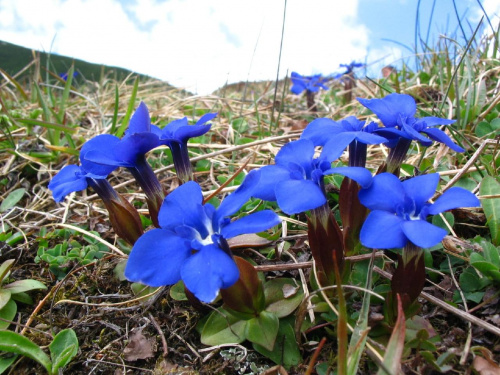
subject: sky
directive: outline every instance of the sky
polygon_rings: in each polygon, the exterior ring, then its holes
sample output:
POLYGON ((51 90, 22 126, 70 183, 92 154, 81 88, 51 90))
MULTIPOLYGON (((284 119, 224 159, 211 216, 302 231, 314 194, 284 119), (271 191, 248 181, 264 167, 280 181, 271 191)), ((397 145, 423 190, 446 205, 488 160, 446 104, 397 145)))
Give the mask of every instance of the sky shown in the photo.
MULTIPOLYGON (((432 45, 444 34, 455 36, 464 45, 461 30, 457 28, 457 12, 468 37, 477 25, 482 14, 477 0, 456 0, 457 11, 452 0, 286 0, 286 13, 284 0, 18 0, 0 0, 0 40, 39 50, 65 55, 96 63, 122 67, 166 81, 174 85, 202 95, 208 94, 227 83, 275 79, 277 75, 284 13, 285 22, 279 71, 280 78, 294 71, 304 75, 321 73, 325 75, 340 72, 339 65, 355 61, 367 63, 367 68, 358 71, 358 75, 380 76, 380 68, 389 64, 399 66, 404 61, 410 61, 415 41, 417 5, 420 3, 418 29, 421 37, 432 45)), ((500 0, 480 0, 494 26, 498 28, 500 11, 500 0)), ((484 26, 483 32, 492 31, 484 26)))

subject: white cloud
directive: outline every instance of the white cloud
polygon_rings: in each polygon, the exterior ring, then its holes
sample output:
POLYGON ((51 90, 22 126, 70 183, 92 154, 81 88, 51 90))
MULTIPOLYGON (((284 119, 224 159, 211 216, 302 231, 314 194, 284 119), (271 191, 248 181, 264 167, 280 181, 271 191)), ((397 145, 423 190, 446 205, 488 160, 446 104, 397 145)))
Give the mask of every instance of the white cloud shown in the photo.
MULTIPOLYGON (((72 56, 94 62, 120 66, 163 79, 173 84, 205 94, 228 82, 246 80, 248 73, 251 80, 274 79, 276 72, 281 34, 284 1, 255 0, 251 1, 215 0, 211 2, 199 0, 142 1, 92 0, 3 0, 0 4, 0 39, 30 47, 72 56)), ((282 56, 281 76, 294 69, 302 74, 322 73, 327 74, 337 70, 339 63, 347 63, 353 60, 364 60, 367 47, 367 29, 355 23, 358 1, 340 3, 327 0, 314 0, 308 3, 298 0, 288 0, 282 56)))

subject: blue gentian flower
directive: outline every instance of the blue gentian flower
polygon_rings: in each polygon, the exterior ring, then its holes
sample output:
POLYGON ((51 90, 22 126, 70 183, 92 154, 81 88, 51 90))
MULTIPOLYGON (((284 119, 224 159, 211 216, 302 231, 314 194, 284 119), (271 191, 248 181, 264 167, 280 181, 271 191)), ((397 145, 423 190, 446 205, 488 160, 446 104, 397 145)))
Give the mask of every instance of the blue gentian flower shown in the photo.
POLYGON ((160 229, 154 229, 145 233, 136 243, 131 252, 125 271, 125 276, 131 281, 138 282, 155 287, 174 284, 182 279, 186 287, 199 299, 204 302, 212 302, 216 297, 219 289, 231 287, 238 279, 239 272, 232 256, 226 240, 241 234, 262 232, 278 224, 281 220, 274 212, 267 210, 254 213, 232 222, 229 217, 237 212, 250 197, 253 188, 260 180, 260 172, 254 171, 249 174, 240 188, 224 199, 217 209, 209 203, 203 205, 203 198, 201 188, 197 183, 190 181, 180 186, 166 197, 161 207, 159 215, 160 229))
POLYGON ((388 139, 374 133, 378 128, 377 124, 373 122, 366 124, 366 122, 358 119, 354 116, 350 116, 338 122, 327 118, 320 118, 312 121, 304 130, 300 138, 312 140, 315 146, 324 146, 329 140, 334 140, 338 150, 332 150, 332 153, 341 153, 349 144, 349 166, 364 167, 366 158, 366 145, 373 144, 388 143, 388 139))
POLYGON ((106 179, 106 175, 94 175, 86 172, 81 166, 73 165, 66 165, 50 182, 48 187, 53 193, 54 201, 61 202, 67 194, 85 189, 90 185, 101 199, 109 212, 109 219, 117 235, 132 244, 143 234, 142 224, 138 212, 127 200, 117 193, 106 179))
MULTIPOLYGON (((63 79, 64 81, 68 81, 67 80, 69 76, 68 77, 68 72, 64 73, 59 73, 59 77, 63 79)), ((74 71, 76 72, 73 72, 72 77, 74 78, 78 76, 78 72, 74 71)))
POLYGON ((447 134, 435 126, 454 124, 455 120, 449 120, 431 116, 420 118, 415 117, 417 107, 414 98, 409 95, 404 94, 392 93, 381 99, 368 99, 358 98, 359 102, 376 114, 386 127, 378 130, 377 133, 388 137, 392 134, 410 140, 416 140, 426 147, 432 145, 432 140, 443 143, 453 150, 461 153, 465 150, 454 143, 447 134), (428 138, 419 133, 424 133, 428 138))
POLYGON ((355 68, 363 67, 365 65, 362 63, 357 63, 354 61, 353 61, 349 64, 340 64, 339 67, 344 68, 345 68, 345 71, 341 73, 336 74, 333 78, 336 79, 338 79, 345 75, 348 75, 352 73, 355 68))
POLYGON ((62 169, 53 177, 49 183, 48 188, 52 191, 54 200, 57 202, 61 202, 70 193, 83 190, 87 188, 88 184, 86 177, 86 173, 79 166, 75 165, 67 165, 62 169))
POLYGON ((189 157, 187 143, 190 138, 201 136, 210 130, 212 124, 205 124, 217 116, 217 113, 207 113, 199 119, 197 123, 193 125, 189 125, 186 117, 174 121, 168 124, 162 131, 160 135, 160 139, 161 143, 168 146, 171 150, 174 163, 177 173, 177 175, 182 182, 193 180, 192 166, 189 157))
POLYGON ((323 176, 338 173, 357 181, 362 186, 368 186, 371 181, 371 173, 364 168, 346 167, 331 168, 331 163, 342 154, 343 149, 339 149, 334 139, 325 143, 319 157, 314 159, 315 147, 313 141, 306 139, 299 139, 283 146, 276 156, 274 165, 265 166, 260 169, 262 175, 259 185, 255 188, 253 196, 264 200, 276 201, 283 212, 293 214, 304 212, 318 207, 327 203, 323 184, 323 176))
POLYGON ((409 242, 422 248, 429 248, 439 243, 446 234, 445 230, 435 226, 426 220, 429 215, 435 215, 454 208, 463 207, 475 207, 480 205, 480 201, 470 192, 457 186, 448 190, 433 203, 427 202, 435 193, 439 180, 439 173, 419 176, 401 182, 397 177, 389 173, 382 173, 374 177, 371 185, 367 188, 360 190, 359 197, 361 203, 371 210, 361 230, 360 237, 361 242, 365 247, 386 249, 393 248, 402 248, 409 242))
POLYGON ((160 129, 156 126, 151 124, 149 113, 145 104, 142 101, 132 116, 127 131, 122 139, 110 134, 99 135, 86 142, 82 147, 80 154, 81 163, 86 172, 97 175, 108 174, 118 167, 125 167, 130 171, 145 193, 151 218, 157 227, 157 215, 165 194, 157 178, 146 159, 146 153, 160 145, 160 129))
POLYGON ((327 81, 320 74, 309 76, 303 76, 295 72, 291 72, 291 79, 292 85, 291 89, 292 93, 298 95, 305 91, 311 92, 313 93, 318 92, 321 87, 326 90, 329 88, 323 84, 327 81))
POLYGON ((99 135, 86 142, 82 148, 80 156, 83 165, 89 172, 93 172, 100 165, 119 167, 136 168, 141 166, 144 162, 144 155, 161 144, 159 138, 161 131, 157 126, 151 124, 149 113, 146 105, 142 101, 139 106, 132 116, 128 127, 123 138, 121 139, 113 135, 105 134, 99 135), (88 160, 91 164, 85 165, 88 160))

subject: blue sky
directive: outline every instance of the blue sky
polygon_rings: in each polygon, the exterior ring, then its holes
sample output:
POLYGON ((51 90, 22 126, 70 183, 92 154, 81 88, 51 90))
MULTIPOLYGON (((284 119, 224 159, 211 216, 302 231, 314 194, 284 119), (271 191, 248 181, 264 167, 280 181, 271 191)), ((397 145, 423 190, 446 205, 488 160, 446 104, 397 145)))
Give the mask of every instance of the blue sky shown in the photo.
MULTIPOLYGON (((284 5, 284 0, 84 0, 0 0, 0 39, 28 47, 71 56, 92 62, 120 66, 161 79, 200 94, 207 94, 228 82, 271 79, 276 78, 284 5)), ((331 74, 339 71, 339 64, 354 60, 368 63, 367 74, 379 77, 381 67, 388 64, 399 66, 403 61, 410 64, 412 54, 405 46, 414 48, 415 20, 418 0, 288 0, 280 73, 281 77, 294 70, 302 74, 331 74)), ((432 5, 435 7, 429 40, 432 46, 442 32, 456 37, 457 20, 452 0, 420 0, 421 34, 426 37, 432 5)), ((479 20, 481 12, 476 0, 455 0, 468 37, 479 20)), ((499 24, 500 0, 481 0, 495 26, 499 24)))

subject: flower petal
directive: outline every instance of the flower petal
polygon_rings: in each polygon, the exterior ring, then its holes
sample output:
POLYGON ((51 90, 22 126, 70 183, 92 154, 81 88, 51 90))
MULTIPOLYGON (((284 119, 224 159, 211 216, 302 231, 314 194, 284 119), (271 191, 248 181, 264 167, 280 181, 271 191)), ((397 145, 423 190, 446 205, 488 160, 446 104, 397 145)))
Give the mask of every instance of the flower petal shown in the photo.
POLYGON ((218 208, 214 219, 217 223, 225 217, 231 216, 239 210, 252 196, 261 179, 261 170, 252 170, 245 178, 243 182, 234 192, 230 194, 223 200, 218 208))
POLYGON ((287 168, 276 165, 268 165, 270 166, 265 166, 259 169, 261 175, 259 183, 255 188, 252 194, 253 197, 268 201, 275 201, 276 199, 275 187, 279 183, 290 179, 290 172, 287 168))
POLYGON ((68 165, 63 168, 53 177, 48 186, 48 188, 52 191, 54 200, 57 202, 61 202, 67 194, 77 191, 83 190, 87 188, 87 181, 85 177, 81 174, 81 168, 76 165, 68 165))
POLYGON ((412 220, 408 221, 404 221, 401 226, 402 229, 407 238, 414 244, 420 247, 424 248, 428 248, 437 245, 443 239, 447 232, 443 229, 433 225, 429 223, 424 220, 412 220))
POLYGON ((210 125, 191 125, 179 128, 175 133, 175 138, 179 140, 181 142, 186 142, 189 140, 188 139, 200 136, 208 132, 213 124, 208 124, 210 125))
POLYGON ((360 241, 365 247, 372 248, 387 249, 404 247, 407 242, 407 239, 401 228, 402 218, 388 212, 376 210, 369 213, 360 231, 360 241))
POLYGON ((216 113, 206 113, 197 121, 196 125, 201 125, 206 123, 206 122, 210 121, 215 118, 218 114, 216 113))
POLYGON ((359 195, 360 202, 365 206, 371 210, 379 210, 388 211, 394 213, 396 212, 396 206, 404 204, 405 194, 404 189, 399 179, 391 173, 382 173, 372 178, 372 183, 368 188, 360 190, 359 195))
POLYGON ((304 130, 300 138, 301 139, 309 139, 313 142, 314 146, 324 146, 325 143, 331 139, 334 135, 339 133, 343 130, 340 124, 328 118, 320 118, 312 121, 304 130))
POLYGON ((136 166, 136 161, 138 157, 144 155, 151 150, 160 145, 159 137, 156 134, 148 132, 144 132, 142 133, 135 133, 124 137, 113 147, 113 157, 119 162, 126 163, 129 167, 136 166))
POLYGON ((130 119, 129 126, 124 135, 129 135, 137 133, 150 132, 151 123, 148 109, 145 103, 141 101, 141 102, 136 110, 133 114, 130 119))
POLYGON ((141 236, 134 245, 130 254, 125 270, 125 276, 129 281, 138 282, 155 287, 174 284, 181 279, 180 269, 190 255, 191 251, 189 242, 170 231, 162 229, 153 229, 141 236))
POLYGON ((398 125, 398 121, 400 114, 404 117, 413 117, 416 112, 416 104, 414 99, 409 95, 393 93, 388 95, 381 99, 368 99, 356 98, 361 104, 375 113, 386 127, 394 127, 398 125))
POLYGON ((239 271, 233 259, 216 245, 208 245, 203 247, 200 251, 189 257, 182 267, 180 272, 185 285, 199 300, 209 303, 213 301, 221 288, 227 288, 233 285, 239 279, 239 271))
POLYGON ((363 131, 361 131, 356 133, 356 139, 360 142, 367 144, 380 144, 385 143, 389 140, 388 139, 378 135, 363 131))
POLYGON ((282 211, 289 215, 304 212, 318 207, 327 202, 323 192, 317 184, 309 180, 288 180, 280 183, 275 187, 277 202, 282 211))
POLYGON ((323 149, 319 158, 321 161, 325 161, 332 162, 340 157, 346 148, 356 137, 356 132, 344 132, 337 134, 333 137, 324 145, 323 149))
POLYGON ((178 141, 175 137, 175 132, 180 128, 185 126, 189 126, 188 123, 187 117, 183 117, 183 118, 175 120, 171 122, 163 128, 160 138, 160 140, 165 141, 178 141))
POLYGON ((221 232, 222 236, 227 239, 234 237, 241 234, 258 233, 266 230, 280 223, 281 221, 277 214, 270 210, 263 210, 250 214, 230 223, 230 224, 223 228, 221 232))
POLYGON ((161 228, 174 230, 177 226, 184 225, 196 228, 204 227, 203 221, 205 218, 203 214, 204 212, 202 204, 203 200, 202 192, 200 187, 196 182, 190 181, 180 186, 170 193, 164 200, 159 212, 158 219, 161 228))
POLYGON ((462 207, 476 207, 480 206, 480 201, 474 194, 469 191, 459 187, 453 187, 448 190, 436 200, 433 204, 429 206, 428 213, 433 215, 438 214, 451 209, 462 207))
POLYGON ((367 189, 371 185, 373 178, 370 171, 368 169, 361 167, 335 167, 323 172, 324 175, 335 174, 340 174, 345 176, 355 181, 362 187, 367 189))
POLYGON ((452 124, 456 122, 456 120, 452 120, 430 116, 428 117, 424 117, 419 120, 425 122, 427 127, 442 125, 448 125, 452 124))
POLYGON ((297 164, 301 166, 305 171, 311 171, 312 167, 312 162, 315 150, 314 149, 314 145, 312 141, 308 139, 299 139, 299 140, 290 142, 284 145, 281 149, 277 154, 275 158, 275 164, 287 168, 288 168, 289 164, 297 164))
POLYGON ((431 145, 432 141, 426 137, 423 136, 410 125, 408 124, 403 124, 402 130, 405 132, 409 135, 411 139, 419 141, 421 144, 427 147, 431 145))
POLYGON ((402 185, 407 196, 411 198, 415 202, 417 214, 421 210, 425 203, 435 194, 440 178, 438 173, 431 174, 423 175, 411 178, 402 182, 402 185))
POLYGON ((463 152, 466 150, 454 143, 448 135, 443 131, 439 129, 435 128, 427 128, 422 132, 426 134, 427 134, 430 138, 436 141, 444 144, 450 148, 451 149, 457 152, 463 152))
POLYGON ((118 166, 114 163, 111 162, 115 160, 112 150, 114 146, 120 142, 119 138, 113 135, 107 134, 103 134, 96 136, 84 143, 80 152, 80 160, 84 171, 97 175, 107 176, 118 166))

